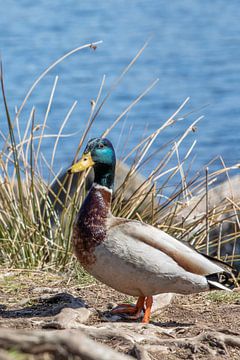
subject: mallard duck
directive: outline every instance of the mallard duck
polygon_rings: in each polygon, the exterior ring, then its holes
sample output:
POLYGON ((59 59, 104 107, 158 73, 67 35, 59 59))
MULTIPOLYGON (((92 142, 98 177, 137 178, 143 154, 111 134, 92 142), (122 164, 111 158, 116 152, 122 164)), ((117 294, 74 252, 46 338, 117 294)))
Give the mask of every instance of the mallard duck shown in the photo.
POLYGON ((229 277, 231 272, 224 263, 206 257, 161 230, 142 222, 113 216, 111 212, 111 202, 116 160, 114 148, 110 141, 105 138, 94 138, 88 142, 84 152, 82 158, 69 169, 70 173, 80 172, 92 166, 95 174, 94 182, 80 209, 74 226, 72 239, 75 255, 85 269, 97 279, 118 291, 139 298, 135 307, 124 304, 113 310, 114 314, 122 312, 128 314, 130 318, 137 318, 144 312, 143 322, 149 322, 153 295, 166 292, 185 294, 196 293, 213 289, 220 289, 229 290, 220 281, 220 274, 229 277))

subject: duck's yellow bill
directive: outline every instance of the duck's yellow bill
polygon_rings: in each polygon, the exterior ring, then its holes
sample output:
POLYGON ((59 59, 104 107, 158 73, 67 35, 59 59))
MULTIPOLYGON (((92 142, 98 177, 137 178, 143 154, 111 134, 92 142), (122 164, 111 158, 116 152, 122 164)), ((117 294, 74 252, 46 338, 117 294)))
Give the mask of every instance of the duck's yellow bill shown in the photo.
POLYGON ((68 171, 70 173, 75 173, 83 171, 87 169, 95 164, 93 160, 92 159, 90 151, 89 153, 83 155, 81 159, 71 167, 68 171))

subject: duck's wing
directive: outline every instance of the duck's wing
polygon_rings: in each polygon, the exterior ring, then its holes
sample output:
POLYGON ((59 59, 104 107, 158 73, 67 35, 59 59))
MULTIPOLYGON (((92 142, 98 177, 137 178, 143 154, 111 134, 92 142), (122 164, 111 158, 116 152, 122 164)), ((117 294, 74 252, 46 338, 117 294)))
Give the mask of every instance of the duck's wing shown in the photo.
MULTIPOLYGON (((213 257, 209 255, 199 252, 194 246, 189 243, 185 241, 183 241, 183 245, 184 243, 185 245, 209 260, 213 263, 214 263, 219 266, 224 270, 227 272, 234 274, 234 276, 238 277, 238 272, 236 268, 235 268, 229 264, 219 259, 213 257)), ((180 241, 179 239, 178 241, 180 241)))
POLYGON ((164 232, 150 225, 138 221, 114 217, 112 217, 109 226, 108 234, 121 239, 121 237, 130 241, 132 240, 142 242, 151 247, 157 249, 168 256, 184 269, 189 272, 200 275, 206 275, 220 273, 227 270, 230 274, 232 272, 226 269, 226 266, 221 264, 221 261, 212 261, 198 252, 193 248, 188 246, 164 232))

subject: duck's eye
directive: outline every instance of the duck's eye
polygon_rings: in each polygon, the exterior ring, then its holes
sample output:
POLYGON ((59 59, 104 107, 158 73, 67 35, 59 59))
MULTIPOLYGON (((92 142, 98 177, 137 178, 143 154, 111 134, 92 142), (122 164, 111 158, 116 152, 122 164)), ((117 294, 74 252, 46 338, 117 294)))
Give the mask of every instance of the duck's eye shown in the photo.
POLYGON ((100 143, 98 146, 98 148, 101 148, 99 149, 104 148, 104 144, 100 143))

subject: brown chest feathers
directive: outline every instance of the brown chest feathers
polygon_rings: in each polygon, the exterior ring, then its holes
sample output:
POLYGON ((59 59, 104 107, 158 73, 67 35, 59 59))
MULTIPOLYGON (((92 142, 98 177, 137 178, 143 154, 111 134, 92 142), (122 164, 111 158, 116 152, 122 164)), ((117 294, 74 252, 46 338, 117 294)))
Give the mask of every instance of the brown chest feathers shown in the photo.
POLYGON ((91 189, 82 206, 78 215, 78 217, 73 229, 73 235, 72 239, 73 243, 74 251, 78 259, 84 267, 88 267, 89 265, 93 264, 95 260, 94 251, 95 247, 105 240, 107 233, 107 216, 109 215, 111 202, 111 192, 104 188, 98 185, 94 184, 91 189))

